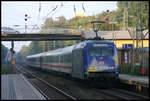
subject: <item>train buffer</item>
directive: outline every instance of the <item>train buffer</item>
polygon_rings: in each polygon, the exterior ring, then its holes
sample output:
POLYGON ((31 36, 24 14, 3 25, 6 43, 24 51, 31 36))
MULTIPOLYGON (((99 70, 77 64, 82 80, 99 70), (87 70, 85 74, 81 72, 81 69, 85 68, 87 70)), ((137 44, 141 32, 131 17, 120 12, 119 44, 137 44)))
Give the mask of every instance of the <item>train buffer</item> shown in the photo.
POLYGON ((1 80, 2 78, 1 83, 1 99, 4 100, 31 100, 29 99, 34 100, 39 100, 37 99, 45 100, 45 98, 36 88, 32 86, 30 82, 21 74, 9 74, 5 75, 2 75, 1 80))
POLYGON ((119 78, 121 82, 126 83, 130 85, 143 86, 141 87, 149 88, 149 77, 143 76, 138 76, 123 74, 119 74, 119 78))

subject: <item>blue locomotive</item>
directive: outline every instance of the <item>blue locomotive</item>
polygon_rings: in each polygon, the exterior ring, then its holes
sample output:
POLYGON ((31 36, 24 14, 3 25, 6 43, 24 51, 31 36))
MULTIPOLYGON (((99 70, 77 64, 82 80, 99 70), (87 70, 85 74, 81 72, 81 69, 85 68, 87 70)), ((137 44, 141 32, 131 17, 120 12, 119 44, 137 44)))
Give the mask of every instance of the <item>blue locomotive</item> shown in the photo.
POLYGON ((117 49, 114 43, 107 40, 89 40, 78 43, 72 46, 67 47, 38 54, 27 56, 26 60, 29 65, 33 67, 45 69, 49 71, 55 71, 69 74, 71 76, 74 78, 82 79, 83 80, 87 80, 93 78, 103 79, 107 78, 117 80, 118 78, 118 62, 117 49))

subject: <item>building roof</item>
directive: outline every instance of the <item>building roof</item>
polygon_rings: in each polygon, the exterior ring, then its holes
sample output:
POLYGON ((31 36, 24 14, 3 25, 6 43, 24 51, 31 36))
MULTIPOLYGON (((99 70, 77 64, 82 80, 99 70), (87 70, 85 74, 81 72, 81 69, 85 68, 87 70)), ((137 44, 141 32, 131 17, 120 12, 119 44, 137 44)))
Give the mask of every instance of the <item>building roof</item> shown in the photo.
MULTIPOLYGON (((127 31, 114 31, 114 38, 117 39, 132 39, 129 32, 127 31)), ((98 36, 103 38, 106 39, 111 39, 109 40, 113 39, 113 32, 111 31, 99 31, 98 34, 98 36)), ((97 37, 96 36, 96 35, 94 31, 83 31, 82 34, 82 36, 86 38, 86 39, 91 38, 97 37)), ((149 30, 145 30, 144 29, 143 34, 146 35, 145 38, 145 39, 149 39, 149 38, 149 32, 147 31, 149 30), (148 34, 145 34, 147 33, 148 33, 148 34)), ((133 36, 135 36, 134 39, 136 38, 136 35, 133 36)))

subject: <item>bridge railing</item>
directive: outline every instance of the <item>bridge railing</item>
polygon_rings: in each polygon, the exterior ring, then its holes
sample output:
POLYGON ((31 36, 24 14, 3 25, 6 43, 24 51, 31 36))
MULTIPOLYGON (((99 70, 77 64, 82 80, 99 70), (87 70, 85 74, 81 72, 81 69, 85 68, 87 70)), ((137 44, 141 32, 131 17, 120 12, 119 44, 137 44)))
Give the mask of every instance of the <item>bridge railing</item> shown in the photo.
POLYGON ((81 29, 66 28, 58 27, 53 27, 45 28, 41 28, 37 27, 39 28, 26 28, 28 29, 22 28, 16 28, 12 31, 7 30, 3 31, 1 29, 1 34, 17 34, 32 33, 41 33, 54 34, 54 33, 61 34, 65 34, 63 33, 70 34, 81 34, 81 29), (18 33, 15 33, 16 32, 18 33))
POLYGON ((54 33, 61 34, 65 33, 68 34, 81 34, 81 30, 80 29, 76 29, 64 28, 43 28, 45 29, 41 29, 43 30, 39 32, 42 33, 46 33, 50 34, 54 33))

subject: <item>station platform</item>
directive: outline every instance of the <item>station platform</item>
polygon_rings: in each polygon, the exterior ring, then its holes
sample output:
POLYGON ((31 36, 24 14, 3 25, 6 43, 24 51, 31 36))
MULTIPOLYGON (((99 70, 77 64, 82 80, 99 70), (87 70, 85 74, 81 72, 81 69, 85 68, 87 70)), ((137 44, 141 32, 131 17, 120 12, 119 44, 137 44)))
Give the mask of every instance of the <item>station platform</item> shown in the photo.
POLYGON ((1 99, 4 100, 46 100, 44 96, 34 87, 31 84, 22 74, 8 74, 6 75, 1 75, 1 99))
POLYGON ((140 85, 144 87, 149 88, 149 77, 145 76, 138 76, 123 74, 119 74, 119 77, 120 81, 121 81, 128 84, 135 85, 140 85))

